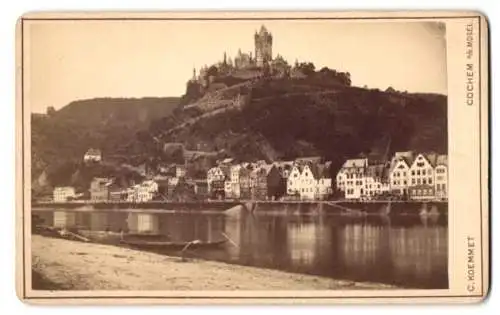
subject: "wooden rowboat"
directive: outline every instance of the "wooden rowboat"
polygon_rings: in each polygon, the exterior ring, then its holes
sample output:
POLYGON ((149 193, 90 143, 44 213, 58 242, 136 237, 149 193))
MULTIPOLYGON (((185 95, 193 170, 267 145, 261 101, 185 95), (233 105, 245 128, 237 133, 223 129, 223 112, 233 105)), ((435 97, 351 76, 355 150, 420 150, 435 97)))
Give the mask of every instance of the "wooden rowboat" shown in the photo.
POLYGON ((183 242, 159 241, 144 240, 136 239, 122 239, 119 243, 134 247, 148 249, 180 249, 180 250, 188 248, 189 249, 199 248, 206 249, 216 248, 221 246, 225 244, 228 240, 224 240, 213 242, 205 242, 201 241, 183 242))

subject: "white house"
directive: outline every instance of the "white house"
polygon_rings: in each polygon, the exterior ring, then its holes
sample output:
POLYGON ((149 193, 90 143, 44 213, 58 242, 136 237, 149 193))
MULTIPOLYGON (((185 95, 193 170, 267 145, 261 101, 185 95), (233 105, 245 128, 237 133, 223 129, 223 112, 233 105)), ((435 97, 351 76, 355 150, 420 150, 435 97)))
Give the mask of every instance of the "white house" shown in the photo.
MULTIPOLYGON (((216 166, 214 167, 213 167, 207 171, 207 178, 208 192, 212 194, 213 188, 213 182, 224 183, 225 179, 226 179, 226 175, 220 166, 216 166)), ((225 191, 225 185, 224 187, 223 185, 224 189, 225 191)), ((219 186, 218 189, 220 189, 219 186)))
POLYGON ((315 198, 317 191, 317 180, 315 175, 313 172, 314 165, 306 164, 302 166, 302 171, 300 174, 300 178, 298 182, 299 186, 297 187, 302 200, 312 200, 315 198))
POLYGON ((74 187, 67 186, 65 187, 56 187, 53 191, 53 201, 56 202, 67 202, 69 198, 73 198, 76 196, 74 187))
POLYGON ((289 195, 293 195, 300 194, 300 190, 301 184, 300 186, 301 176, 301 170, 298 165, 294 165, 291 170, 289 175, 287 179, 287 194, 289 195))
POLYGON ((425 154, 421 153, 417 155, 410 168, 410 186, 423 185, 434 185, 434 163, 436 162, 437 154, 425 154))
POLYGON ((435 194, 436 198, 443 199, 448 199, 448 160, 447 155, 439 155, 437 158, 435 170, 435 194))
POLYGON ((358 159, 349 159, 344 163, 342 167, 337 174, 336 179, 336 185, 339 190, 345 192, 345 199, 359 199, 364 194, 365 176, 368 165, 368 159, 364 158, 358 159))
POLYGON ((410 168, 410 186, 409 188, 410 192, 409 194, 411 199, 431 199, 435 198, 435 181, 434 166, 437 159, 437 155, 433 153, 423 154, 425 153, 419 153, 416 157, 412 164, 410 168))
POLYGON ((136 192, 136 201, 139 202, 145 202, 152 201, 158 191, 158 185, 155 181, 149 180, 143 182, 139 185, 138 186, 135 192, 136 192))
POLYGON ((100 150, 98 149, 90 148, 84 155, 83 160, 84 158, 84 162, 100 162, 102 159, 102 154, 100 150))
POLYGON ((391 161, 389 172, 389 178, 390 190, 394 193, 402 195, 408 194, 408 188, 411 183, 410 168, 413 163, 414 159, 414 153, 411 151, 407 151, 405 152, 396 152, 393 157, 391 161))

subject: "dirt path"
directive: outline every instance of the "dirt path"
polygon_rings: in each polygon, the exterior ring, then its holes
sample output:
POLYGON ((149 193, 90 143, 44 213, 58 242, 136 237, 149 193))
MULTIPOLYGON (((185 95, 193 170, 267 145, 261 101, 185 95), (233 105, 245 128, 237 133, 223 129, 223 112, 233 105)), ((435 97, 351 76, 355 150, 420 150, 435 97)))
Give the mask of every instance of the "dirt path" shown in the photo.
POLYGON ((382 289, 391 287, 379 284, 357 283, 350 281, 339 281, 320 277, 288 273, 280 271, 234 265, 217 262, 198 260, 191 260, 184 262, 177 258, 112 246, 77 242, 32 235, 33 273, 33 289, 92 290, 272 290, 315 290, 338 289, 382 289))

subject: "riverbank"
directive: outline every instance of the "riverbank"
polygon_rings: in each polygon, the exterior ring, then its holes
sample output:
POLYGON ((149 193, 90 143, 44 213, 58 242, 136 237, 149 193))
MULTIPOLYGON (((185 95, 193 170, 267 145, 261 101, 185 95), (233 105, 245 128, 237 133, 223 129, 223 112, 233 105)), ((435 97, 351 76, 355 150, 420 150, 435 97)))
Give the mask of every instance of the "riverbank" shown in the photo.
POLYGON ((337 280, 321 277, 289 273, 281 271, 242 266, 210 261, 188 259, 185 263, 179 258, 106 245, 77 242, 40 236, 32 234, 33 280, 33 288, 40 290, 178 290, 355 290, 390 289, 394 287, 382 284, 337 280))

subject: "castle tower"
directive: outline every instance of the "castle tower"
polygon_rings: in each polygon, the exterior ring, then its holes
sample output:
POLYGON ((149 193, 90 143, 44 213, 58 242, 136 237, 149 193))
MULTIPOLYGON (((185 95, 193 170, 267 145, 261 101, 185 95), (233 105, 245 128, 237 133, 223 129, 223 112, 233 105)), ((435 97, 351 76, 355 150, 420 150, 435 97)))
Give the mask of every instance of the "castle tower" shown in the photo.
POLYGON ((254 35, 255 41, 255 57, 256 63, 258 67, 263 67, 264 63, 268 62, 272 60, 272 34, 266 29, 264 25, 262 25, 260 31, 254 35))

